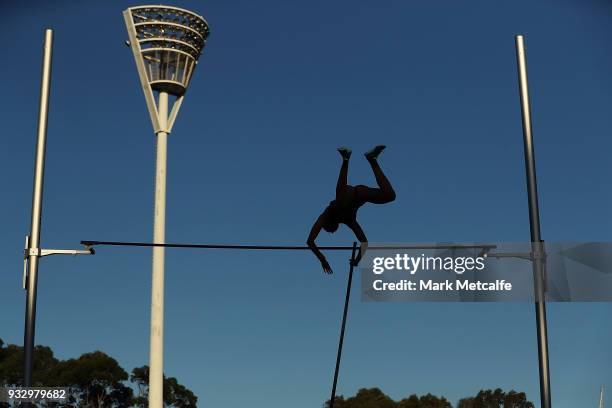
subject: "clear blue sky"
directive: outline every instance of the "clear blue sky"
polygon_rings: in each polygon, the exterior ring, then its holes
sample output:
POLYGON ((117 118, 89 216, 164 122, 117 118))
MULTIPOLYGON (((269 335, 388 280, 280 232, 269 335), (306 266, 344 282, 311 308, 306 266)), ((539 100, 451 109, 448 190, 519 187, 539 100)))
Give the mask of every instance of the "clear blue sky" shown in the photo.
MULTIPOLYGON (((380 160, 399 194, 393 205, 364 207, 359 214, 371 242, 528 241, 529 235, 513 35, 526 35, 544 238, 549 241, 610 241, 612 194, 609 184, 612 119, 612 6, 607 1, 321 1, 185 1, 173 4, 204 14, 213 30, 169 142, 167 238, 171 242, 304 243, 313 219, 332 197, 339 163, 335 147, 346 144, 356 150, 349 181, 368 184, 375 182, 360 152, 382 142, 390 146, 380 160)), ((49 124, 42 247, 77 247, 80 239, 149 241, 152 234, 154 139, 130 50, 123 43, 126 38, 121 12, 133 2, 13 2, 3 5, 2 121, 0 233, 0 338, 21 345, 25 294, 21 289, 21 250, 29 222, 43 30, 47 25, 57 30, 49 124)), ((203 407, 229 406, 316 408, 329 396, 346 277, 346 254, 330 256, 336 275, 324 276, 310 253, 251 253, 172 250, 166 254, 166 372, 196 392, 203 407)), ((431 392, 454 402, 483 388, 523 389, 539 406, 534 310, 532 304, 362 304, 356 296, 350 312, 339 394, 353 394, 361 387, 379 386, 394 398, 431 392)), ((148 363, 151 250, 101 247, 95 257, 54 257, 42 259, 39 283, 37 343, 50 345, 62 359, 101 348, 128 369, 148 363)), ((553 402, 556 408, 596 406, 601 383, 612 389, 610 304, 549 304, 549 324, 553 402)), ((343 228, 334 236, 321 236, 320 243, 348 244, 354 238, 343 228)))

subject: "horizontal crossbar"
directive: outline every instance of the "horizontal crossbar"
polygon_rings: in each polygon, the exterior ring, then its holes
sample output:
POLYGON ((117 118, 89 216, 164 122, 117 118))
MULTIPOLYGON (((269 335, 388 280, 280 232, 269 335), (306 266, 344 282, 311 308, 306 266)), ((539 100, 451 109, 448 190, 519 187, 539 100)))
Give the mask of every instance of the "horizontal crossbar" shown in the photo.
MULTIPOLYGON (((270 245, 244 245, 222 244, 192 244, 158 243, 127 242, 82 240, 81 244, 89 247, 96 246, 123 246, 146 247, 186 248, 199 249, 225 249, 248 250, 310 250, 309 246, 292 246, 270 245)), ((412 245, 368 245, 367 249, 493 249, 498 247, 496 245, 488 244, 432 244, 428 245, 422 244, 416 244, 412 245)), ((351 246, 319 246, 319 250, 328 250, 349 251, 354 248, 351 246)))

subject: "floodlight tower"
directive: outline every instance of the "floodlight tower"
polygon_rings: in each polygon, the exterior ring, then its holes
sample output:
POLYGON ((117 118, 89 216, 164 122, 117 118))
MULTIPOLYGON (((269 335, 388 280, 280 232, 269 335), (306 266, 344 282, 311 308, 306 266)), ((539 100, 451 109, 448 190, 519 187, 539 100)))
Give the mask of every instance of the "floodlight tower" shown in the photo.
MULTIPOLYGON (((165 219, 167 136, 171 131, 199 57, 203 50, 209 31, 208 23, 200 16, 187 10, 179 8, 158 5, 127 8, 123 13, 129 37, 128 44, 132 49, 150 117, 157 140, 154 221, 154 230, 153 239, 155 243, 165 243, 165 219), (169 95, 175 97, 172 107, 169 111, 169 95)), ((149 398, 149 408, 163 408, 163 335, 164 301, 164 247, 154 247, 152 265, 152 285, 150 349, 149 398)))

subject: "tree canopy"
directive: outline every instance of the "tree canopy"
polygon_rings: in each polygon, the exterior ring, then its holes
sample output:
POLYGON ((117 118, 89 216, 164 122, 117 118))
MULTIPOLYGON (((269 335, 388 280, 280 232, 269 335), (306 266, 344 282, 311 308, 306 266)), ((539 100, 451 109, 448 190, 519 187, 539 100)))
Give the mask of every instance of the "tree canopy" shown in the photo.
MULTIPOLYGON (((146 407, 148 392, 148 366, 134 368, 130 376, 115 359, 101 351, 86 353, 77 358, 62 360, 55 358, 51 348, 43 346, 36 346, 34 355, 33 386, 66 387, 70 389, 68 401, 60 406, 67 407, 91 407, 95 408, 146 407)), ((21 386, 23 378, 23 348, 13 344, 5 345, 0 338, 0 386, 9 387, 21 386)), ((164 377, 164 406, 170 408, 195 408, 198 399, 192 391, 180 384, 175 377, 164 377)), ((0 403, 0 408, 9 407, 6 403, 0 403)))
MULTIPOLYGON (((70 387, 70 400, 59 406, 72 408, 83 407, 101 408, 148 407, 149 366, 136 367, 128 374, 115 359, 101 351, 96 351, 83 354, 77 358, 62 360, 55 358, 52 348, 38 345, 35 349, 33 386, 70 387)), ((397 401, 388 396, 379 388, 362 388, 352 397, 337 396, 334 404, 334 408, 454 408, 446 398, 428 394, 419 396, 413 394, 397 401)), ((499 388, 494 390, 480 390, 477 395, 463 398, 457 402, 456 408, 534 408, 534 404, 528 400, 525 393, 512 390, 506 393, 499 388)), ((16 387, 22 385, 23 373, 23 347, 11 344, 6 345, 0 338, 0 387, 16 387)), ((176 378, 164 376, 164 406, 168 408, 196 408, 198 398, 191 390, 180 384, 176 378)), ((5 403, 0 403, 0 408, 10 407, 5 403)), ((331 401, 326 401, 324 406, 329 407, 331 401)))
MULTIPOLYGON (((453 408, 453 406, 446 398, 428 394, 420 396, 413 394, 398 401, 392 399, 378 388, 363 388, 358 391, 356 395, 348 398, 341 396, 336 397, 334 404, 334 408, 453 408)), ((533 403, 527 401, 525 393, 516 391, 504 392, 500 389, 494 390, 481 390, 476 396, 463 398, 457 403, 457 408, 534 408, 533 403)), ((330 407, 330 401, 325 401, 325 407, 330 407)))
POLYGON ((526 399, 526 394, 522 392, 517 392, 513 390, 507 393, 498 388, 494 390, 481 390, 475 397, 465 398, 460 400, 456 408, 534 408, 534 404, 526 399))

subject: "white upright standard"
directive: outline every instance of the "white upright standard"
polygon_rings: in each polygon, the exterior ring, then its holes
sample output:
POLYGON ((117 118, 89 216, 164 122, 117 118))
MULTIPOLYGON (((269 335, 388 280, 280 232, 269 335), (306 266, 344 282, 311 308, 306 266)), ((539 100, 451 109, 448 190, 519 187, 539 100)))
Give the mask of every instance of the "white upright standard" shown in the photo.
MULTIPOLYGON (((166 165, 167 149, 167 138, 172 128, 190 80, 209 33, 208 24, 202 17, 187 10, 178 8, 158 5, 127 8, 123 13, 129 37, 128 44, 133 52, 141 84, 157 141, 153 243, 165 244, 166 165), (169 110, 170 96, 174 97, 172 108, 169 110)), ((153 247, 150 344, 149 408, 163 408, 163 342, 164 308, 164 247, 153 247)))

